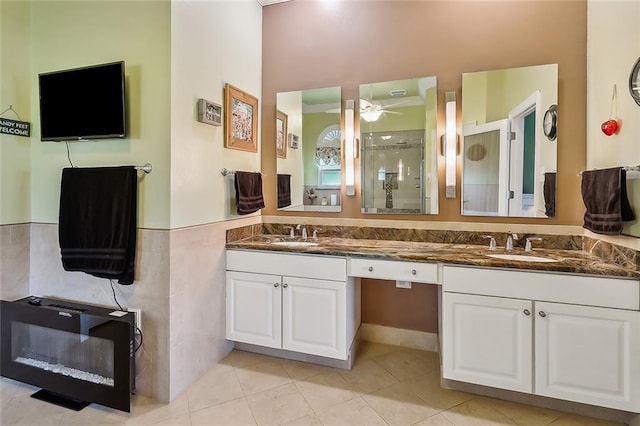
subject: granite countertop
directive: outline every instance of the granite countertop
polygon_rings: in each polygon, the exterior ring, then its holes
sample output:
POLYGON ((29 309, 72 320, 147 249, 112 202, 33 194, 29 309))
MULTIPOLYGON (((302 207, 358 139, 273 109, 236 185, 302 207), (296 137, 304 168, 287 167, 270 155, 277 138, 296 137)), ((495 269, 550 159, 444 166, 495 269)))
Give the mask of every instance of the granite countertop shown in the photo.
POLYGON ((279 241, 291 241, 289 237, 272 234, 262 234, 227 243, 226 248, 233 249, 260 250, 278 252, 357 257, 381 259, 450 264, 500 268, 520 269, 631 278, 640 279, 640 272, 607 262, 599 257, 580 250, 538 249, 534 248, 532 252, 525 252, 521 249, 515 249, 510 253, 499 247, 495 250, 489 250, 488 246, 457 244, 427 243, 408 241, 401 241, 322 237, 313 241, 309 237, 308 242, 316 242, 318 245, 304 246, 290 246, 272 244, 279 241), (503 259, 487 257, 491 254, 512 254, 542 257, 556 260, 556 262, 534 262, 503 259))

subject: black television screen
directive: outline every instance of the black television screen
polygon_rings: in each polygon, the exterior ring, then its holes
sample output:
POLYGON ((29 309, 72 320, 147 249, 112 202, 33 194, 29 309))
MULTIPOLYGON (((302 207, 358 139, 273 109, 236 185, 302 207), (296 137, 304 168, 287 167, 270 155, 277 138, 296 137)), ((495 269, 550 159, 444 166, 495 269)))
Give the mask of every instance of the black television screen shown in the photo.
POLYGON ((40 120, 41 141, 67 141, 106 138, 122 138, 126 136, 125 123, 125 102, 124 61, 61 71, 39 74, 40 120))

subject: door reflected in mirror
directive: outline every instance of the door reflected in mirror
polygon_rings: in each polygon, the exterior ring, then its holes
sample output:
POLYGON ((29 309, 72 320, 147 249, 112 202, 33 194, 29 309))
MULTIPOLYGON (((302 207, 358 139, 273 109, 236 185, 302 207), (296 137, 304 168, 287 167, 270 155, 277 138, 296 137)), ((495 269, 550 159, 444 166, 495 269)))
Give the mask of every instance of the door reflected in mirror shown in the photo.
POLYGON ((341 109, 341 87, 336 87, 277 93, 277 108, 280 121, 286 116, 286 135, 282 135, 282 143, 286 145, 285 149, 277 148, 277 197, 279 210, 331 212, 341 212, 341 133, 340 129, 341 109))
POLYGON ((437 96, 436 77, 419 78, 367 84, 361 84, 359 88, 360 106, 360 125, 362 185, 362 213, 395 214, 438 214, 437 146, 436 142, 437 114, 437 96))
POLYGON ((557 108, 558 64, 545 65, 462 74, 462 112, 463 132, 462 155, 462 215, 529 217, 547 218, 555 216, 556 204, 557 142, 555 128, 552 136, 545 136, 544 127, 545 112, 557 108))

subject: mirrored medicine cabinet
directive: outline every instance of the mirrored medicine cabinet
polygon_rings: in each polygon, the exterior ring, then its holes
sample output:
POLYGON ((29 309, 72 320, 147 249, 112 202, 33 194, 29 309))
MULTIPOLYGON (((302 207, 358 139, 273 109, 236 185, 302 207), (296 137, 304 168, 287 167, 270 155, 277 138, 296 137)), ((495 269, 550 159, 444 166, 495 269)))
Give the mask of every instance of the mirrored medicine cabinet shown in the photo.
POLYGON ((462 166, 462 206, 462 215, 526 217, 546 218, 555 216, 556 208, 557 137, 558 64, 542 65, 462 74, 462 144, 461 148, 462 166))
POLYGON ((360 140, 361 159, 362 213, 391 214, 438 214, 437 131, 437 97, 436 76, 363 84, 359 85, 360 140))
POLYGON ((276 120, 277 193, 279 210, 292 211, 341 212, 341 184, 342 180, 341 149, 341 87, 321 88, 277 93, 276 98, 277 109, 276 120))

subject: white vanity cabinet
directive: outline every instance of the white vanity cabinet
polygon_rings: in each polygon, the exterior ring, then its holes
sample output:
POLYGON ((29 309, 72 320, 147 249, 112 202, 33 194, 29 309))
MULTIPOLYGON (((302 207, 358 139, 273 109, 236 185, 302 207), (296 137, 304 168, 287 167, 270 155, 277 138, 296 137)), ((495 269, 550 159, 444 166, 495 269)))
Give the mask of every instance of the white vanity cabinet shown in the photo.
POLYGON ((348 359, 350 349, 360 321, 359 310, 359 288, 355 280, 347 278, 345 258, 251 251, 227 250, 226 296, 226 327, 228 340, 344 360, 348 359))
POLYGON ((633 280, 507 270, 445 266, 443 274, 443 295, 442 332, 443 377, 456 380, 640 413, 640 299, 638 280, 633 280))
POLYGON ((249 343, 272 348, 281 348, 282 324, 281 312, 282 302, 281 289, 282 277, 274 275, 226 271, 226 336, 229 340, 249 343))
POLYGON ((446 378, 528 393, 532 392, 532 301, 526 300, 483 296, 444 292, 443 297, 443 328, 442 333, 443 375, 446 378))
POLYGON ((576 401, 634 412, 640 412, 640 313, 636 311, 540 302, 535 302, 535 394, 576 401))

